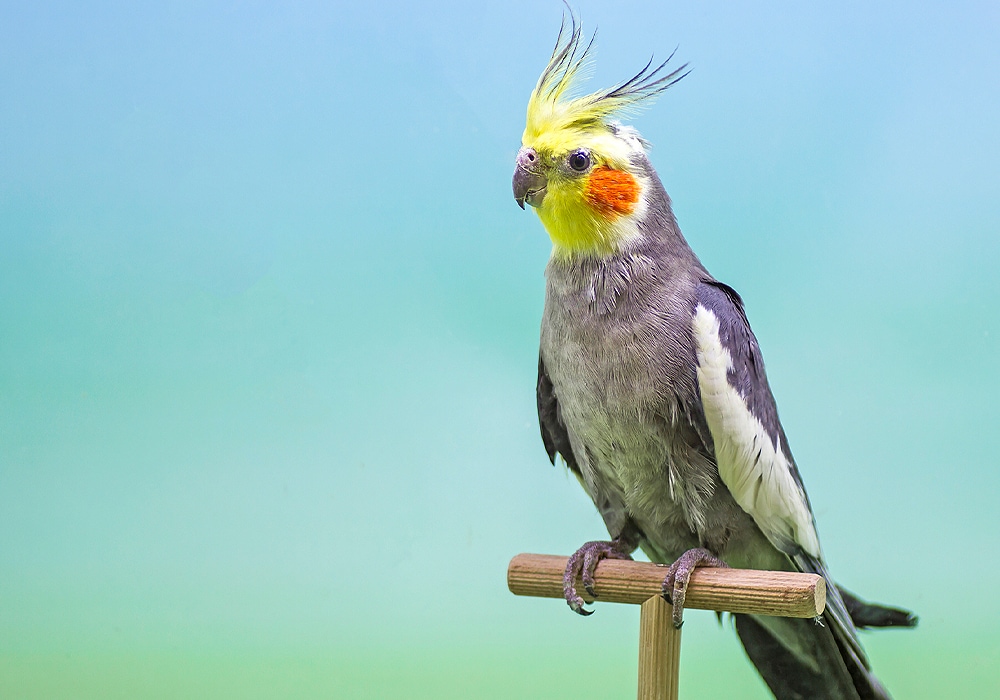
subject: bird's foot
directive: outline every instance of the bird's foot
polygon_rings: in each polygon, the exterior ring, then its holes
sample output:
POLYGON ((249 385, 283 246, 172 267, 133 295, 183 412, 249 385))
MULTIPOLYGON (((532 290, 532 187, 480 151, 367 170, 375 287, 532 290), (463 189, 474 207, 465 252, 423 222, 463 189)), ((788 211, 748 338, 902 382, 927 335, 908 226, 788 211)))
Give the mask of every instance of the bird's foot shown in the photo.
POLYGON ((594 589, 595 583, 594 577, 597 565, 602 559, 631 559, 630 553, 635 548, 622 538, 616 538, 612 541, 594 541, 588 542, 578 549, 569 559, 564 573, 563 582, 564 596, 570 608, 575 612, 582 615, 590 615, 593 611, 584 608, 585 601, 577 592, 575 583, 579 576, 582 580, 586 591, 593 599, 598 597, 594 589))
POLYGON ((680 629, 683 623, 683 611, 687 587, 692 573, 698 566, 728 568, 728 565, 709 551, 702 548, 693 548, 685 552, 675 561, 671 564, 662 585, 662 595, 672 606, 672 615, 674 627, 680 629))

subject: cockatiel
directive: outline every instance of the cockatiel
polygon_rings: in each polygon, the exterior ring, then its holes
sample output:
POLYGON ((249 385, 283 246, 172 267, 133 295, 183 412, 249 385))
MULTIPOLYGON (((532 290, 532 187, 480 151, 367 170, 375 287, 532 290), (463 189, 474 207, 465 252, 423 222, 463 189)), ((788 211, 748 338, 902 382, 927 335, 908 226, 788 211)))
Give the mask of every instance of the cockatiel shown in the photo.
POLYGON ((687 582, 697 565, 816 572, 828 580, 828 605, 822 620, 735 615, 735 627, 749 657, 777 698, 888 698, 857 639, 857 626, 913 626, 917 618, 905 611, 864 603, 834 585, 826 570, 810 505, 778 416, 757 343, 737 291, 711 277, 681 235, 667 195, 646 154, 646 144, 635 130, 612 118, 667 89, 685 75, 683 67, 670 72, 650 64, 632 78, 609 89, 574 99, 566 95, 589 57, 576 19, 562 26, 554 51, 531 96, 513 180, 515 200, 533 206, 553 242, 541 330, 537 399, 542 438, 550 461, 559 453, 598 507, 612 540, 586 543, 571 558, 564 577, 565 596, 572 610, 589 615, 574 586, 578 575, 592 592, 594 570, 602 558, 627 558, 638 546, 655 562, 672 563, 664 582, 664 594, 673 604, 675 625, 680 625, 687 582))

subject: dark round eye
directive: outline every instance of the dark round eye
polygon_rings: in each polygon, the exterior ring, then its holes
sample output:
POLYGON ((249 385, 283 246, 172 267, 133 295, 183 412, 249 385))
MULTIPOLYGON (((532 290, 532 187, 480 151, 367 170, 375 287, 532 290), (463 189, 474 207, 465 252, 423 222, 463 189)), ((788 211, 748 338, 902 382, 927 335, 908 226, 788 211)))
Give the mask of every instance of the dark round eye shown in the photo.
POLYGON ((569 157, 568 162, 572 169, 578 172, 584 172, 590 167, 591 161, 589 153, 584 150, 574 151, 569 157))

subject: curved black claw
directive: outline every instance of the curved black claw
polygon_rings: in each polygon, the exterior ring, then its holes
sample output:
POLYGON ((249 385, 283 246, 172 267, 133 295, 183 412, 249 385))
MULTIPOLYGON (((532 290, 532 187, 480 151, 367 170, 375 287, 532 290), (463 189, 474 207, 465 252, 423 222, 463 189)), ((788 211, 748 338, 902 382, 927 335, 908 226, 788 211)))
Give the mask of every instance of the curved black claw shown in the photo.
POLYGON ((563 592, 568 605, 575 612, 582 615, 589 615, 594 612, 583 607, 587 603, 578 593, 576 589, 577 578, 581 579, 587 593, 593 598, 597 598, 594 575, 599 562, 604 559, 631 559, 630 550, 625 542, 617 538, 612 541, 594 541, 588 542, 578 549, 568 560, 563 579, 563 592))
POLYGON ((686 595, 686 590, 692 573, 698 566, 728 568, 728 565, 709 551, 702 548, 694 548, 685 552, 669 566, 668 572, 663 582, 661 592, 665 600, 672 604, 672 616, 674 627, 679 630, 683 624, 683 612, 686 595))

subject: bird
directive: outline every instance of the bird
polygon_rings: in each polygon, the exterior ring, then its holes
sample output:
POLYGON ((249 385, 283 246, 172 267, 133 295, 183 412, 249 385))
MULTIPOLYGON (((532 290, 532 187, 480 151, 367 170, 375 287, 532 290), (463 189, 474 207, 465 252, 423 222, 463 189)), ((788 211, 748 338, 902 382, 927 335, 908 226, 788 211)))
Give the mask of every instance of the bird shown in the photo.
POLYGON ((860 627, 915 627, 918 618, 906 610, 866 602, 832 582, 821 550, 814 515, 778 415, 761 354, 739 293, 710 274, 681 234, 669 197, 648 156, 649 145, 636 129, 620 121, 688 75, 687 64, 669 71, 672 55, 655 67, 651 59, 636 75, 607 89, 575 97, 577 83, 590 64, 595 38, 587 40, 572 10, 563 20, 552 55, 530 96, 512 182, 516 204, 534 209, 552 242, 541 323, 536 396, 541 437, 550 462, 560 457, 595 503, 611 540, 587 542, 570 557, 562 580, 566 601, 576 613, 591 614, 575 585, 578 577, 594 598, 594 571, 603 558, 628 559, 639 548, 654 562, 667 565, 662 594, 671 604, 674 625, 680 628, 687 584, 696 567, 729 567, 806 572, 821 575, 828 584, 827 608, 819 619, 799 619, 733 614, 734 626, 747 655, 777 700, 890 698, 873 671, 856 632, 860 627))

